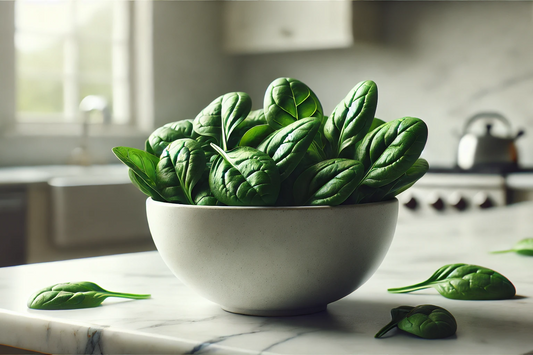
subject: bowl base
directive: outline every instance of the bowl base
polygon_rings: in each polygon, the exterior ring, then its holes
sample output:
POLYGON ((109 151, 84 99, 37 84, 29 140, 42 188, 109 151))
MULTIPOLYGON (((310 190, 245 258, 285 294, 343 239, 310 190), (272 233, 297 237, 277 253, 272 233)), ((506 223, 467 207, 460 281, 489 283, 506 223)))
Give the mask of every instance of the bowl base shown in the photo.
POLYGON ((264 310, 246 309, 230 307, 222 307, 223 310, 232 313, 244 315, 255 316, 276 317, 291 316, 306 315, 321 312, 327 310, 327 305, 322 305, 314 307, 297 309, 281 310, 264 310))

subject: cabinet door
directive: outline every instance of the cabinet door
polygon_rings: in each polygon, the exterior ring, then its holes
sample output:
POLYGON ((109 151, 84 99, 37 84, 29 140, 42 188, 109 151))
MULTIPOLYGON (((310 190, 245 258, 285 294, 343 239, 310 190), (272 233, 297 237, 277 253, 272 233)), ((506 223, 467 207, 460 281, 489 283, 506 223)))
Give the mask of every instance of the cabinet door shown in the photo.
POLYGON ((353 43, 352 18, 352 1, 340 0, 342 1, 230 1, 224 2, 224 41, 225 49, 231 53, 258 53, 303 50, 322 49, 348 47, 353 43))
POLYGON ((16 265, 25 263, 25 235, 26 213, 26 196, 24 188, 16 189, 0 189, 0 267, 16 265))

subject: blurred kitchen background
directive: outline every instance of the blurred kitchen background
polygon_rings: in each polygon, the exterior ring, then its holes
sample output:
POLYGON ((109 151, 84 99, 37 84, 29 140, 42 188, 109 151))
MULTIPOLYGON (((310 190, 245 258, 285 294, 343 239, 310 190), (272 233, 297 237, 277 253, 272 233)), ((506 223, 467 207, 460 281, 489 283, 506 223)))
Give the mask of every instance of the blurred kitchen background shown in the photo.
MULTIPOLYGON (((379 89, 377 117, 387 121, 404 116, 420 117, 428 124, 430 134, 424 155, 433 170, 408 194, 401 196, 401 218, 418 218, 427 214, 465 213, 533 199, 533 41, 533 3, 526 1, 264 1, 179 1, 19 0, 0 2, 0 266, 95 255, 154 249, 144 218, 144 198, 128 181, 127 172, 110 151, 112 147, 121 145, 142 148, 150 131, 168 122, 192 118, 217 96, 230 91, 245 91, 251 95, 255 109, 262 107, 264 90, 273 79, 285 76, 299 79, 314 89, 328 115, 355 84, 363 80, 375 80, 379 89), (472 139, 495 138, 493 146, 503 146, 494 165, 457 169, 459 142, 466 132, 473 134, 472 139), (468 120, 481 112, 485 116, 464 130, 468 120)), ((468 143, 466 149, 475 150, 476 146, 468 143)))

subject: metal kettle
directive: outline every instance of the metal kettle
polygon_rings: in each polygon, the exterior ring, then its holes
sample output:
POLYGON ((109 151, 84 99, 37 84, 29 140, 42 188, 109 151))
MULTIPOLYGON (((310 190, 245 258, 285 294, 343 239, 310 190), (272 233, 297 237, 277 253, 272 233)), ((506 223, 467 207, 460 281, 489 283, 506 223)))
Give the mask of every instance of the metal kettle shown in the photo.
POLYGON ((483 112, 475 115, 468 119, 464 127, 463 133, 459 141, 457 156, 457 165, 459 169, 477 172, 496 172, 501 173, 510 172, 518 170, 518 152, 515 143, 516 139, 523 135, 525 131, 519 130, 517 134, 513 134, 511 125, 507 119, 499 113, 491 112, 483 112), (503 123, 508 133, 503 137, 492 135, 492 124, 486 124, 484 133, 480 135, 469 132, 473 123, 482 119, 497 120, 503 123))

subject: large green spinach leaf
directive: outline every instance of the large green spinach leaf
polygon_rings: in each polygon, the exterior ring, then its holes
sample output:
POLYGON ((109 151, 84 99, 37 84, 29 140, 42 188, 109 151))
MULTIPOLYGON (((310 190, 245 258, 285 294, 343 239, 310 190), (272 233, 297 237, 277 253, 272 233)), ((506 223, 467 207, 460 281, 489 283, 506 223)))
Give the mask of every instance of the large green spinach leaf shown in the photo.
POLYGON ((145 144, 145 149, 146 151, 159 157, 163 151, 169 144, 178 139, 185 138, 190 138, 195 139, 198 135, 193 129, 193 120, 182 120, 180 121, 172 122, 158 128, 150 135, 145 144))
POLYGON ((132 184, 138 188, 141 192, 155 200, 158 201, 164 202, 165 200, 159 193, 155 188, 153 188, 149 185, 141 178, 130 168, 129 170, 128 168, 128 175, 132 184))
POLYGON ((206 169, 206 160, 204 152, 198 142, 192 139, 184 139, 174 140, 162 154, 161 159, 169 158, 174 168, 174 170, 180 185, 187 199, 190 204, 195 204, 193 197, 193 189, 206 169))
POLYGON ((227 205, 246 206, 256 206, 273 205, 276 201, 280 187, 280 177, 275 163, 269 155, 254 148, 248 147, 239 147, 227 152, 213 144, 214 149, 221 155, 212 165, 209 180, 210 188, 217 200, 227 205))
POLYGON ((240 145, 248 145, 246 144, 241 144, 241 140, 246 133, 251 129, 257 126, 262 125, 268 125, 264 113, 264 109, 252 110, 248 115, 233 131, 229 140, 228 146, 233 147, 240 145))
POLYGON ((320 126, 321 122, 320 118, 310 117, 298 120, 277 131, 265 139, 257 148, 257 149, 266 153, 273 159, 277 167, 282 181, 289 176, 301 160, 311 144, 320 126))
POLYGON ((232 148, 229 144, 231 135, 236 128, 248 115, 251 109, 251 99, 248 94, 241 92, 233 92, 221 96, 213 101, 196 116, 193 123, 194 130, 199 134, 205 136, 209 136, 215 138, 218 144, 221 144, 224 150, 232 148))
POLYGON ((120 146, 112 148, 113 152, 120 161, 133 170, 136 175, 140 178, 152 189, 158 191, 157 185, 156 168, 160 160, 158 157, 145 151, 136 148, 124 147, 120 146))
POLYGON ((402 192, 406 190, 422 177, 423 177, 429 168, 429 164, 425 159, 419 158, 406 172, 397 179, 386 185, 379 187, 373 187, 366 185, 360 185, 347 201, 352 204, 357 203, 363 203, 376 202, 391 199, 402 192))
POLYGON ((308 117, 316 117, 322 119, 323 113, 322 105, 313 91, 305 84, 298 80, 290 78, 278 78, 269 85, 266 91, 264 99, 264 114, 269 125, 275 130, 277 130, 288 125, 297 120, 308 117))
POLYGON ((364 167, 359 161, 341 158, 336 158, 319 162, 307 169, 295 180, 293 193, 294 195, 294 202, 298 205, 328 205, 332 206, 342 204, 353 192, 358 185, 364 173, 364 167))
POLYGON ((365 168, 365 176, 362 183, 371 187, 380 187, 390 183, 402 176, 416 161, 420 156, 427 140, 427 126, 422 120, 412 117, 405 117, 383 124, 365 136, 358 148, 356 152, 356 160, 362 162, 365 168))
POLYGON ((210 188, 209 183, 209 170, 205 170, 201 178, 195 186, 192 193, 193 200, 196 205, 219 205, 218 200, 214 196, 210 188))
POLYGON ((357 84, 339 104, 335 108, 331 115, 329 116, 324 128, 324 134, 329 143, 331 157, 341 157, 350 159, 354 159, 356 145, 367 133, 372 124, 376 110, 378 93, 376 84, 372 81, 364 81, 357 84))
POLYGON ((184 190, 177 175, 171 158, 168 152, 168 147, 163 152, 160 160, 156 168, 156 176, 157 188, 162 197, 168 202, 186 204, 190 204, 191 202, 184 190))
POLYGON ((258 125, 251 128, 244 134, 240 141, 239 146, 245 146, 256 147, 267 137, 275 131, 267 124, 261 124, 263 125, 258 125))
POLYGON ((313 141, 296 167, 288 177, 284 179, 281 183, 279 196, 276 205, 285 206, 295 205, 293 194, 295 180, 301 175, 301 173, 310 167, 326 159, 325 154, 316 142, 317 141, 313 141))

